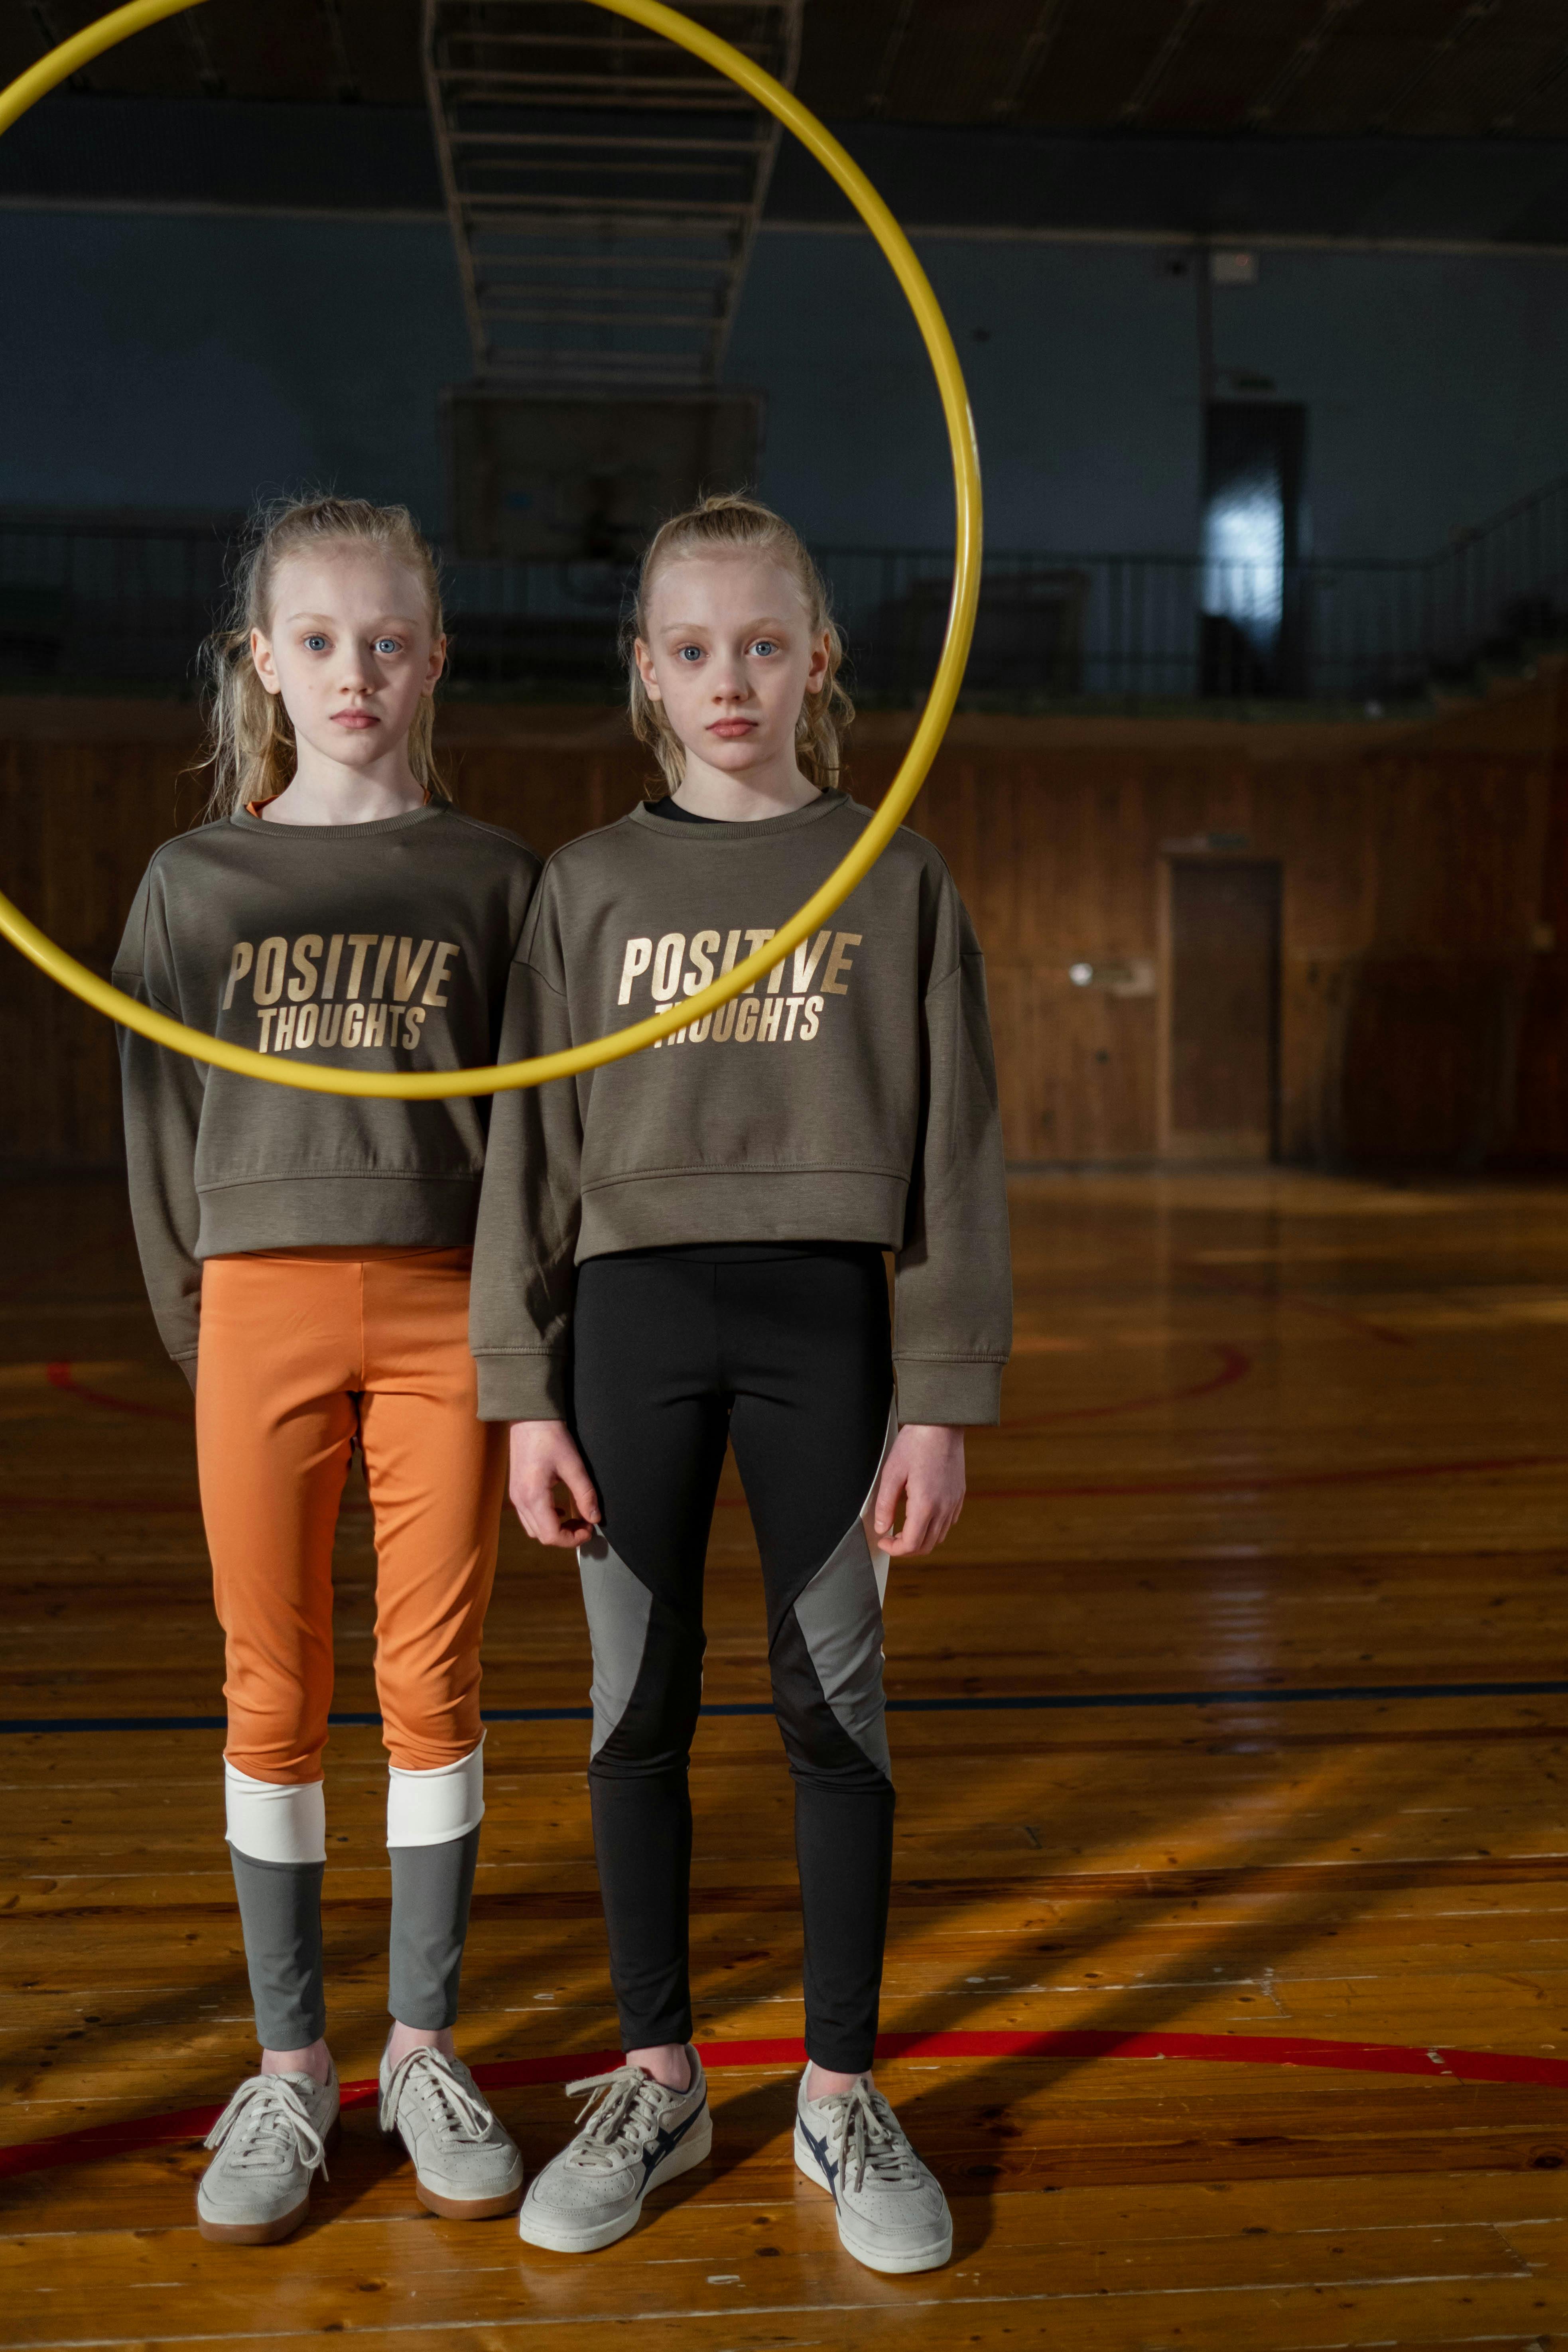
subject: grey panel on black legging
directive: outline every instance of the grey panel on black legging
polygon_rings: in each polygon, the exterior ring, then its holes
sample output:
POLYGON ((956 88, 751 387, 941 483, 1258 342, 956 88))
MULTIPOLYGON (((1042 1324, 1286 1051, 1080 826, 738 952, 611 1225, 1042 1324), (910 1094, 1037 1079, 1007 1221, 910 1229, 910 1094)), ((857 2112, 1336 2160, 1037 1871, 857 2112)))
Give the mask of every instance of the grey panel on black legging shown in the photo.
POLYGON ((393 2019, 405 2025, 431 2031, 452 2027, 458 2019, 460 1973, 480 1833, 478 1825, 462 1837, 432 1845, 392 1847, 389 1851, 392 1873, 392 1913, 388 2007, 393 2019))
POLYGON ((863 1522, 858 1518, 830 1558, 795 1601, 795 1612, 827 1703, 841 1727, 881 1770, 890 1778, 890 1757, 885 1725, 882 1666, 883 1622, 876 1572, 863 1522))
POLYGON ((597 1532, 578 1552, 583 1594, 591 1638, 593 1661, 592 1700, 594 1717, 591 1754, 596 1754, 620 1721, 630 1702, 644 1656, 652 1602, 651 1591, 619 1558, 602 1533, 597 1532))
POLYGON ((257 1860, 229 1846, 240 1915, 258 2041, 265 2050, 292 2051, 306 2048, 324 2035, 326 2023, 322 1959, 321 1905, 324 1864, 275 1864, 257 1860))

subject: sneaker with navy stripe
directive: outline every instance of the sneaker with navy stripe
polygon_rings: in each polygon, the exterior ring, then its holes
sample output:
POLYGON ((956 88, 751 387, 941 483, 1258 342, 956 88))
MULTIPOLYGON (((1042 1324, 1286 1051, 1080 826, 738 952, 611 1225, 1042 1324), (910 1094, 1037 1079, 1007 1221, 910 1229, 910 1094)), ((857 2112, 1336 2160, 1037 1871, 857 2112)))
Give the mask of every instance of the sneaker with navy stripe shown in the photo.
POLYGON ((705 2159, 711 2147, 711 2126, 704 2073, 695 2049, 688 2048, 691 2081, 686 2091, 669 2091, 641 2069, 630 2065, 567 2084, 568 2096, 588 2094, 574 2139, 531 2181, 519 2216, 520 2236, 526 2242, 553 2251, 585 2253, 623 2238, 637 2224, 647 2195, 705 2159))
POLYGON ((811 2070, 808 2064, 798 2090, 794 2153, 798 2170, 834 2198, 841 2242, 853 2257, 873 2271, 892 2273, 919 2272, 945 2265, 952 2253, 952 2218, 941 2186, 919 2157, 882 2094, 864 2076, 847 2092, 813 2100, 806 2095, 811 2070))

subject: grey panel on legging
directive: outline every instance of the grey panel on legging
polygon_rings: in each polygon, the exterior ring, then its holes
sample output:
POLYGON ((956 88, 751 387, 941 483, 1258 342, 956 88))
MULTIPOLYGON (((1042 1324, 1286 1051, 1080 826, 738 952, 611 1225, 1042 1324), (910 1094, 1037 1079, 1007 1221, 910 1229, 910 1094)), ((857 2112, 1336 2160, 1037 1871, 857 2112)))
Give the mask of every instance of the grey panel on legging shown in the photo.
POLYGON ((258 2041, 264 2050, 291 2051, 306 2048, 324 2035, 326 2021, 322 1958, 321 1901, 324 1864, 263 1863, 229 1845, 240 1915, 258 2041))
POLYGON ((393 2019, 405 2025, 432 2031, 450 2028, 458 2018, 460 1975, 479 1840, 478 1824, 464 1836, 432 1845, 391 1847, 392 1911, 388 2007, 393 2019))
POLYGON ((621 1559, 600 1531, 578 1553, 584 1600, 591 1638, 593 1666, 591 1695, 594 1719, 590 1757, 597 1754, 623 1717, 631 1700, 644 1658, 652 1600, 651 1591, 621 1559))
POLYGON ((864 1525, 858 1518, 826 1562, 795 1600, 794 1610, 826 1702, 840 1727, 872 1762, 890 1780, 890 1758, 886 1728, 882 1682, 883 1622, 876 1573, 864 1525))

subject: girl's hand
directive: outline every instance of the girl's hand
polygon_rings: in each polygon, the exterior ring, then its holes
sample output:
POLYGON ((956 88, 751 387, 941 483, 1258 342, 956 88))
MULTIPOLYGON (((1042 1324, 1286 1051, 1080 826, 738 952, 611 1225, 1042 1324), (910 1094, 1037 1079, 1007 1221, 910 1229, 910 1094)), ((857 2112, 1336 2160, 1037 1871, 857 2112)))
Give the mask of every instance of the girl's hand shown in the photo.
POLYGON ((887 1456, 878 1486, 873 1519, 879 1547, 891 1558, 928 1554, 944 1540, 961 1513, 965 1494, 964 1433, 960 1427, 910 1423, 900 1428, 887 1456), (903 1507, 902 1528, 893 1532, 901 1496, 903 1507))
POLYGON ((601 1518, 599 1503, 583 1460, 563 1422, 530 1420, 510 1425, 510 1497, 526 1532, 541 1545, 574 1549, 587 1539, 601 1518))

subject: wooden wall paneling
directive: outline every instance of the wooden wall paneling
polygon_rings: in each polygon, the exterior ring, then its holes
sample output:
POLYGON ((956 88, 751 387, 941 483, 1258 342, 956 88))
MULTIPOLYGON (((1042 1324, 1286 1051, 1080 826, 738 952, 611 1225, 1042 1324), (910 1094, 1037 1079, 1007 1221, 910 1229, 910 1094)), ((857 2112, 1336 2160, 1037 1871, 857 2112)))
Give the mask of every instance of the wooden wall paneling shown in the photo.
POLYGON ((1372 937, 1356 964, 1342 1008, 1340 1158, 1357 1165, 1445 1165, 1476 1169, 1506 1142, 1515 1124, 1518 1060, 1551 803, 1558 683, 1552 677, 1458 713, 1368 765, 1372 824, 1379 842, 1377 901, 1372 937))
POLYGON ((1491 1161, 1494 1166, 1522 1170, 1560 1169, 1568 1164, 1568 668, 1556 671, 1551 745, 1548 820, 1516 1057, 1513 1117, 1508 1138, 1491 1161))
POLYGON ((517 831, 543 856, 588 830, 595 830, 625 814, 642 795, 647 756, 633 743, 622 754, 505 746, 464 746, 454 763, 454 783, 458 804, 474 815, 517 831))
MULTIPOLYGON (((0 746, 0 814, 8 847, 8 891, 59 944, 102 976, 108 974, 137 881, 153 849, 194 813, 195 794, 179 782, 192 749, 188 712, 167 740, 118 741, 15 739, 0 746)), ((12 1165, 103 1167, 120 1157, 119 1084, 114 1035, 109 1024, 15 957, 0 1030, 0 1097, 5 1103, 0 1157, 12 1165)))
MULTIPOLYGON (((1169 845, 1220 834, 1281 865, 1280 1150, 1292 1160, 1472 1156, 1502 1135, 1526 997, 1534 986, 1518 1081, 1531 1150, 1568 1152, 1568 1114, 1530 1109, 1546 1094, 1568 1103, 1562 1012, 1543 986, 1550 975, 1568 1007, 1568 783, 1558 758, 1561 676, 1412 726, 959 717, 910 820, 947 857, 987 952, 1007 1151, 1019 1163, 1140 1161, 1157 1152, 1159 1002, 1069 983, 1072 961, 1135 963, 1157 956, 1159 871, 1169 845), (1556 808, 1551 874, 1563 965, 1534 954, 1548 819, 1556 808)), ((0 800, 10 893, 85 961, 105 970, 147 856, 195 813, 195 788, 177 781, 191 754, 193 713, 178 707, 34 702, 0 700, 0 800)), ((654 771, 617 712, 457 706, 441 721, 461 806, 520 832, 543 854, 632 806, 654 771)), ((16 959, 0 1008, 0 1159, 44 1167, 103 1166, 120 1151, 112 1033, 16 959)), ((849 787, 867 803, 880 796, 911 730, 907 714, 869 714, 851 741, 849 787)))
POLYGON ((1280 1045, 1280 1153, 1285 1161, 1333 1165, 1342 1155, 1339 1044, 1342 1034, 1343 1010, 1357 960, 1373 933, 1377 847, 1368 834, 1366 778, 1360 761, 1327 766, 1293 761, 1279 779, 1280 824, 1279 840, 1283 881, 1280 1045))
POLYGON ((1157 1136, 1161 1156, 1183 1160, 1268 1162, 1278 1152, 1280 927, 1280 863, 1238 853, 1206 855, 1167 854, 1160 860, 1156 1090, 1157 1136))

